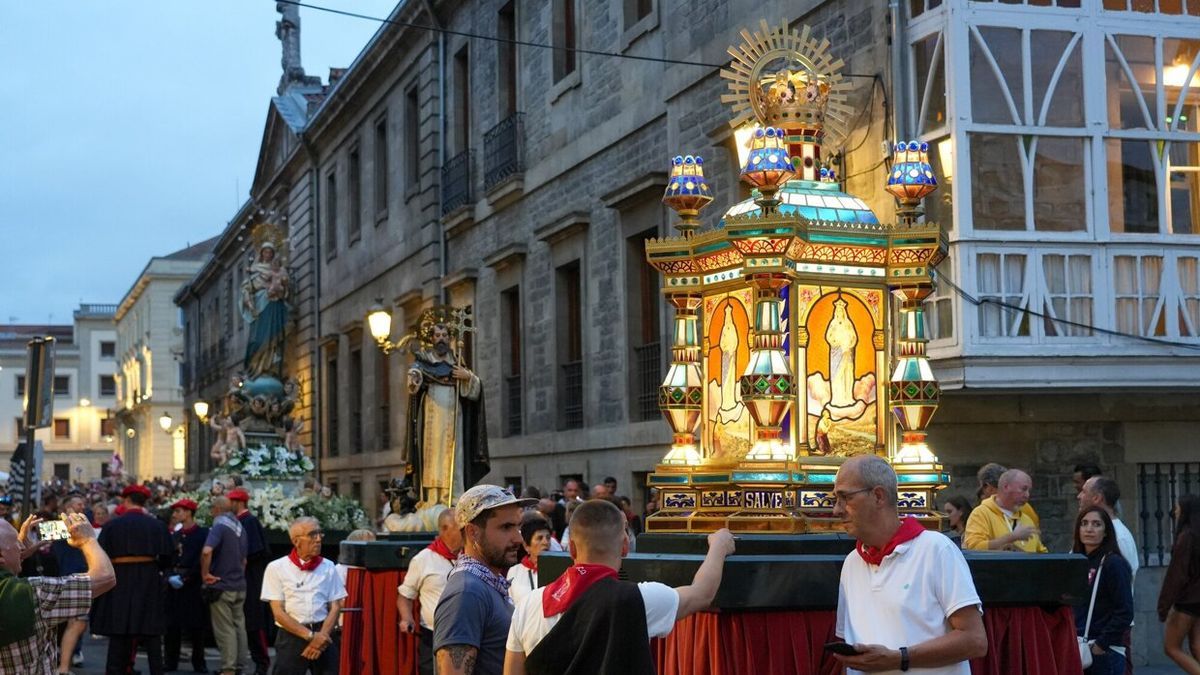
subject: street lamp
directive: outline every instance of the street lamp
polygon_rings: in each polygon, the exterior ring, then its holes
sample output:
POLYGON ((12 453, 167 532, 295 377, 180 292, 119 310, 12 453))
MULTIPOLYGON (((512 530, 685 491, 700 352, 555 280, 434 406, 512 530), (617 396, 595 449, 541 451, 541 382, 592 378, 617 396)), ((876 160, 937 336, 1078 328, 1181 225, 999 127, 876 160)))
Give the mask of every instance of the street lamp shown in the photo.
POLYGON ((207 420, 209 409, 209 405, 207 401, 201 400, 196 400, 193 405, 193 409, 198 418, 203 422, 207 420))
POLYGON ((88 407, 92 404, 91 403, 90 399, 86 398, 81 398, 79 402, 80 407, 88 407))
POLYGON ((382 299, 378 299, 368 312, 367 319, 370 332, 380 349, 386 354, 396 349, 398 345, 390 341, 392 318, 391 314, 382 305, 382 299))
POLYGON ((160 428, 165 432, 170 433, 173 421, 173 419, 168 412, 164 412, 159 418, 158 420, 160 428))

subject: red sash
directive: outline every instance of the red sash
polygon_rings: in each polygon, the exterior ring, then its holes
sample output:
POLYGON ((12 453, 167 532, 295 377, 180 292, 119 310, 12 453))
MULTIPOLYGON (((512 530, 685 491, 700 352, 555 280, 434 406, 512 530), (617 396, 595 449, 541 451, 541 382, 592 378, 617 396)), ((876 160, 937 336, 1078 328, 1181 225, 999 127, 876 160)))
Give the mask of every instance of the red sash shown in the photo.
POLYGON ((872 565, 879 565, 885 557, 893 552, 897 546, 915 538, 926 530, 915 518, 904 518, 896 532, 886 545, 879 549, 865 545, 860 541, 856 543, 856 548, 863 560, 872 565))
POLYGON ((543 613, 546 618, 563 613, 592 585, 606 578, 617 577, 618 571, 605 565, 591 564, 579 564, 568 568, 564 574, 545 588, 543 592, 543 613))
POLYGON ((435 538, 434 540, 427 548, 441 556, 452 563, 456 563, 457 557, 440 538, 435 538))
POLYGON ((301 560, 295 548, 288 554, 288 559, 301 570, 307 572, 316 569, 324 560, 322 556, 318 555, 305 562, 301 560))

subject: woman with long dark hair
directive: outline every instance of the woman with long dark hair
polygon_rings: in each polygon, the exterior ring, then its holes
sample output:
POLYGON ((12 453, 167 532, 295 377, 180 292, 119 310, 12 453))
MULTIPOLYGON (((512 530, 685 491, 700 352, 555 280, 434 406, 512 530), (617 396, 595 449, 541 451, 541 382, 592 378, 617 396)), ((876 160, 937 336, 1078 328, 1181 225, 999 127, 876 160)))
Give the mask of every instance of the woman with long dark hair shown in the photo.
POLYGON ((1112 521, 1106 511, 1097 505, 1081 511, 1076 519, 1073 552, 1087 555, 1089 565, 1088 588, 1089 601, 1094 595, 1094 603, 1085 603, 1074 608, 1077 634, 1088 641, 1093 657, 1093 664, 1085 671, 1086 675, 1121 675, 1125 668, 1125 650, 1123 646, 1123 637, 1133 619, 1132 574, 1130 565, 1120 554, 1112 521))
POLYGON ((1172 550, 1172 558, 1163 582, 1157 606, 1160 621, 1164 621, 1164 652, 1188 675, 1200 675, 1200 497, 1188 495, 1180 498, 1173 509, 1176 537, 1172 550), (1183 646, 1185 639, 1189 643, 1186 651, 1183 646))
POLYGON ((943 504, 943 511, 946 515, 951 529, 961 537, 964 534, 967 521, 973 508, 968 500, 959 494, 946 500, 943 504))

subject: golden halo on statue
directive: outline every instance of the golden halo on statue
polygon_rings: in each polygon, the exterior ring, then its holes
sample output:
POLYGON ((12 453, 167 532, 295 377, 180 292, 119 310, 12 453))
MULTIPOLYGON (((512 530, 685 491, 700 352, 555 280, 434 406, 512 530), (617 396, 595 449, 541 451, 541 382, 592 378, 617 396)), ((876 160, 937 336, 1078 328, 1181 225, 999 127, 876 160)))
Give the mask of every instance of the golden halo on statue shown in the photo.
POLYGON ((265 247, 273 248, 277 258, 287 259, 287 243, 286 230, 278 224, 267 222, 261 222, 254 226, 250 236, 251 249, 256 256, 261 249, 265 247))
POLYGON ((464 323, 469 323, 471 316, 468 310, 447 305, 437 305, 423 311, 418 322, 417 337, 422 349, 430 349, 434 346, 433 334, 434 328, 439 325, 443 325, 447 328, 452 343, 458 340, 463 332, 464 323))
POLYGON ((788 130, 800 128, 825 132, 831 142, 840 141, 853 110, 847 103, 847 95, 852 86, 841 74, 844 62, 831 56, 829 39, 816 40, 808 24, 799 29, 789 29, 785 20, 773 28, 761 19, 758 31, 741 30, 743 44, 727 49, 732 59, 729 69, 721 69, 720 76, 727 80, 729 93, 722 95, 721 102, 730 104, 734 116, 729 125, 736 128, 753 121, 762 126, 781 127, 788 130))

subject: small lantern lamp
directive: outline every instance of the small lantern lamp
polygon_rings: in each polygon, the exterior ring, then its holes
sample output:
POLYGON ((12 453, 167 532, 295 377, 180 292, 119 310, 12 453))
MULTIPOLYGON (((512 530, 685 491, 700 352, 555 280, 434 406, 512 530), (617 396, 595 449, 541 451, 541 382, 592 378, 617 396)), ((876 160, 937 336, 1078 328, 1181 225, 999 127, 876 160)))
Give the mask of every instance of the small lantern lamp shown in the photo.
POLYGON ((713 199, 710 188, 703 172, 703 159, 699 156, 688 155, 673 157, 670 176, 662 201, 679 214, 681 222, 676 227, 683 236, 690 236, 697 228, 699 223, 698 218, 699 211, 708 205, 713 199))
POLYGON ((742 179, 752 186, 758 189, 762 196, 759 202, 765 211, 773 211, 779 203, 775 196, 782 185, 795 176, 795 170, 786 145, 785 132, 781 129, 770 127, 756 129, 750 140, 750 149, 746 163, 741 172, 742 179))

